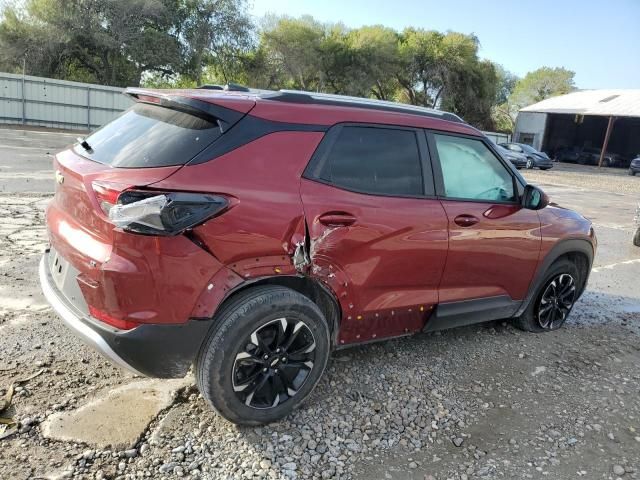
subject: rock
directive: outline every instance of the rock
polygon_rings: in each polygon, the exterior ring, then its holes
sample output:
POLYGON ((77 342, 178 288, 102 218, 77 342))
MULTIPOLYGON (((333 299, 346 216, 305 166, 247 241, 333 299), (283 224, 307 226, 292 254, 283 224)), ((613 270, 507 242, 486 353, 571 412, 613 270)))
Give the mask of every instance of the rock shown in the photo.
POLYGON ((91 460, 93 459, 95 454, 94 450, 85 450, 82 454, 82 458, 86 460, 91 460))
POLYGON ((177 462, 168 462, 170 463, 163 464, 160 468, 160 472, 165 473, 167 473, 173 471, 174 468, 178 465, 177 462))
POLYGON ((620 465, 614 465, 612 470, 615 475, 621 476, 625 474, 625 468, 620 465))
POLYGON ((296 470, 297 466, 298 465, 294 462, 289 462, 282 465, 282 469, 285 470, 296 470))
POLYGON ((461 447, 463 443, 463 438, 459 437, 453 439, 453 444, 457 447, 461 447))
POLYGON ((137 456, 138 451, 134 448, 135 449, 129 449, 125 451, 124 452, 125 457, 128 458, 133 458, 137 456))
POLYGON ((412 469, 416 469, 418 466, 416 462, 410 462, 409 464, 409 468, 412 469))

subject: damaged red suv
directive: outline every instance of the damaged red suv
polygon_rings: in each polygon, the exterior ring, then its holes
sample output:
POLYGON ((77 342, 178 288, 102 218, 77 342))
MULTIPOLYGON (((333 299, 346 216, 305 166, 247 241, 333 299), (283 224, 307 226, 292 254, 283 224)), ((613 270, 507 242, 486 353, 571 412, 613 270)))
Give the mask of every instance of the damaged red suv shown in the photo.
POLYGON ((184 376, 193 364, 201 393, 222 416, 236 423, 257 424, 278 420, 296 407, 318 383, 333 348, 510 317, 522 328, 536 333, 560 328, 585 288, 597 244, 590 222, 573 211, 550 205, 544 192, 527 183, 484 135, 452 114, 389 102, 300 92, 129 89, 135 104, 121 116, 55 157, 57 191, 46 212, 50 246, 40 264, 40 280, 47 299, 73 332, 116 363, 142 375, 167 378, 184 376))

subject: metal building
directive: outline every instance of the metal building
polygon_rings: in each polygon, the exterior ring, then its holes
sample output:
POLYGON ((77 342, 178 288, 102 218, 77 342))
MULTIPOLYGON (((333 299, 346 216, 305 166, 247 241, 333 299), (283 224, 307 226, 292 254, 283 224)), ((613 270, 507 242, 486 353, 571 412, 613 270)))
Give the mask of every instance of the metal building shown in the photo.
POLYGON ((535 148, 545 152, 553 158, 558 152, 573 149, 577 152, 586 150, 598 153, 601 161, 605 153, 614 154, 628 160, 640 154, 640 90, 618 90, 584 90, 548 99, 521 109, 517 117, 514 135, 514 141, 531 145, 535 148))

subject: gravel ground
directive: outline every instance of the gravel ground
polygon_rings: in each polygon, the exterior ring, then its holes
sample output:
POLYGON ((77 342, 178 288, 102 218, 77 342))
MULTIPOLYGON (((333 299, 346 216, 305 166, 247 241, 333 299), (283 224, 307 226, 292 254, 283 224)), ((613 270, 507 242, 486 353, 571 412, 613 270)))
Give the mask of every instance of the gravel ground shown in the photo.
POLYGON ((555 184, 560 185, 565 185, 571 187, 579 187, 599 191, 603 191, 635 195, 640 201, 640 184, 638 176, 634 177, 629 175, 627 169, 609 168, 598 169, 598 167, 563 163, 556 163, 553 169, 546 171, 537 170, 523 171, 528 180, 535 182, 543 182, 550 181, 555 184))
MULTIPOLYGON (((598 175, 585 167, 563 166, 547 172, 525 172, 526 176, 549 192, 553 200, 588 213, 595 221, 601 246, 587 292, 578 303, 567 326, 556 333, 539 335, 524 333, 503 321, 353 348, 335 354, 322 381, 302 407, 284 421, 260 428, 239 428, 212 413, 193 385, 180 390, 174 403, 156 417, 132 447, 123 450, 50 440, 42 436, 41 423, 55 412, 71 411, 120 385, 136 382, 134 377, 115 368, 69 334, 42 299, 37 283, 37 263, 44 244, 43 211, 48 195, 45 191, 11 192, 11 169, 3 170, 0 162, 0 192, 0 240, 0 399, 11 382, 41 373, 19 386, 8 414, 20 422, 19 433, 0 441, 0 478, 75 478, 90 479, 179 478, 226 479, 249 478, 438 479, 640 479, 640 289, 640 249, 631 246, 631 220, 636 201, 640 199, 640 179, 616 174, 598 175)), ((126 423, 135 412, 123 411, 113 424, 126 423)), ((44 175, 48 159, 44 150, 33 161, 42 161, 44 175)), ((0 130, 0 159, 4 155, 0 130)))

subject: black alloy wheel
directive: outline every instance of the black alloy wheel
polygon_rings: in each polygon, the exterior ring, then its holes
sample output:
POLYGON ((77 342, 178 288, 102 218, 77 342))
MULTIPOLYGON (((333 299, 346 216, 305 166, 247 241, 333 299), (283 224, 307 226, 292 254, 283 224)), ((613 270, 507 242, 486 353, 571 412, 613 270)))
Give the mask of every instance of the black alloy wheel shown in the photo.
POLYGON ((312 331, 303 321, 291 318, 278 318, 256 329, 246 338, 244 346, 235 357, 232 378, 234 391, 240 400, 248 407, 259 409, 273 408, 295 396, 306 381, 314 366, 316 345, 312 331))
POLYGON ((303 402, 318 383, 326 367, 330 355, 331 335, 329 325, 321 310, 311 299, 296 291, 282 286, 270 285, 257 285, 240 292, 224 303, 212 320, 212 325, 195 362, 196 380, 201 393, 210 405, 227 420, 242 425, 258 425, 280 420, 289 414, 303 402))
POLYGON ((554 330, 562 326, 573 306, 576 296, 576 284, 574 279, 569 273, 563 273, 556 276, 549 281, 540 298, 537 307, 537 321, 539 326, 545 330, 554 330))

